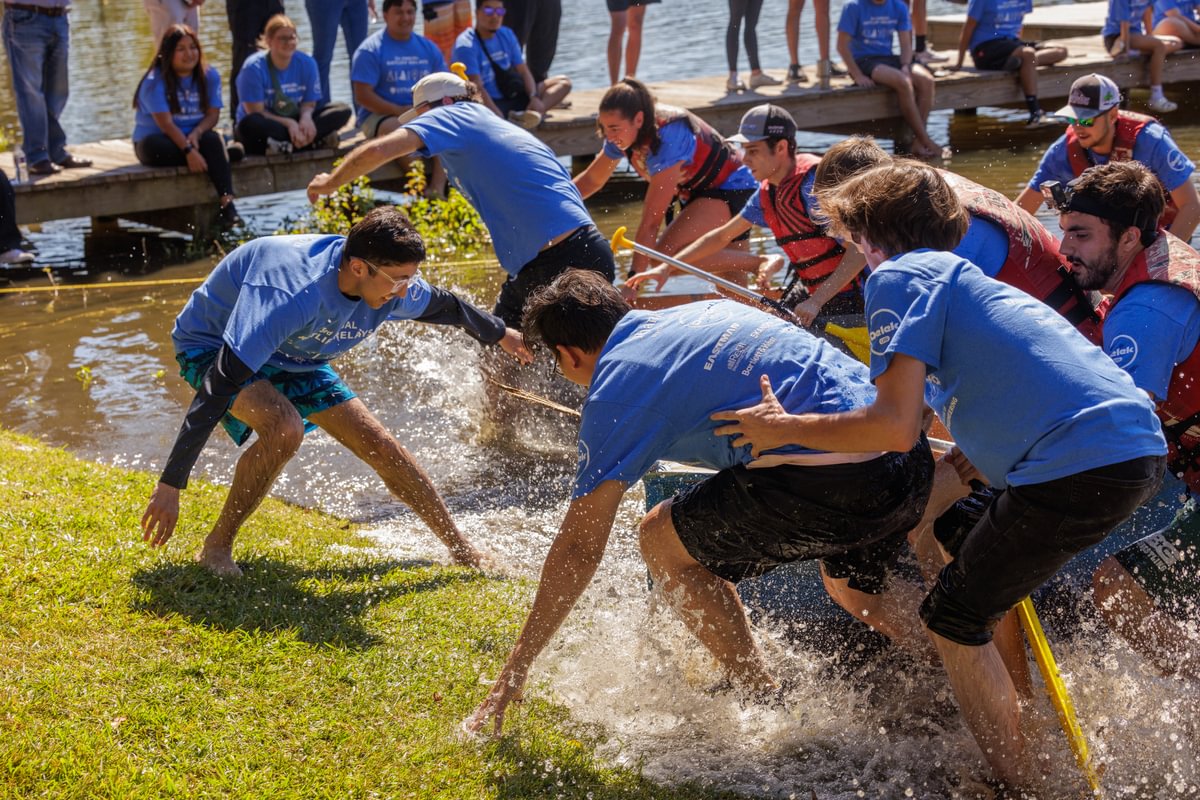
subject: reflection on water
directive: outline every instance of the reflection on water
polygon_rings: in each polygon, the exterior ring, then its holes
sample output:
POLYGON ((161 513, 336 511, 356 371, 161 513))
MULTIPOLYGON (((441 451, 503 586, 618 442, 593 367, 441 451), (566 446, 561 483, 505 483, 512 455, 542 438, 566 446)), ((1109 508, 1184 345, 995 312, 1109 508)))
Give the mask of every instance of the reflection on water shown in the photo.
MULTIPOLYGON (((538 663, 533 680, 568 705, 574 718, 606 730, 605 755, 664 781, 695 779, 760 797, 873 797, 993 797, 940 672, 883 650, 848 654, 838 647, 817 647, 783 623, 762 619, 758 633, 778 673, 790 681, 790 710, 745 709, 727 697, 707 693, 715 668, 683 628, 647 592, 634 534, 644 499, 636 487, 621 508, 605 563, 578 610, 538 663)), ((108 288, 45 294, 0 295, 0 424, 99 460, 157 472, 169 450, 192 392, 178 377, 169 338, 171 323, 195 284, 134 288, 108 288)), ((527 577, 535 578, 564 511, 574 465, 573 438, 562 426, 543 423, 530 409, 519 444, 491 432, 483 420, 487 391, 479 368, 480 348, 457 331, 416 324, 391 325, 337 364, 347 381, 428 470, 464 531, 527 577)), ((1107 768, 1103 782, 1108 797, 1153 798, 1200 796, 1194 687, 1157 677, 1093 621, 1055 647, 1091 747, 1107 768)), ((73 141, 125 135, 130 126, 124 100, 97 102, 113 85, 133 84, 149 53, 146 17, 138 0, 75 4, 73 96, 66 119, 73 141)), ((320 432, 311 435, 279 481, 275 495, 370 523, 383 551, 442 561, 445 548, 405 509, 391 500, 372 472, 320 432)), ((1024 112, 986 111, 976 116, 940 114, 934 132, 963 148, 951 167, 1012 197, 1028 176, 1054 131, 1026 131, 1015 125, 1024 112)), ((708 0, 683 8, 666 4, 651 6, 643 74, 651 79, 673 77, 675 68, 718 73, 725 3, 708 0)), ((567 0, 559 67, 587 86, 604 79, 602 43, 608 16, 595 0, 567 0)), ((432 279, 489 306, 502 273, 494 267, 429 270, 432 279)), ((1045 759, 1056 785, 1049 797, 1079 796, 1078 779, 1060 735, 1051 735, 1045 759)), ((77 259, 83 222, 62 222, 35 236, 45 256, 77 259)), ((304 208, 296 193, 259 199, 244 208, 263 232, 304 208)), ((238 450, 218 431, 201 457, 196 473, 227 484, 238 450)), ((204 6, 204 37, 210 57, 223 69, 227 56, 222 3, 211 0, 204 6)), ((782 37, 770 32, 782 17, 784 0, 766 0, 760 32, 766 62, 782 64, 782 37)), ((1177 139, 1188 152, 1200 151, 1194 102, 1170 120, 1177 139)), ((637 223, 638 205, 594 209, 602 231, 637 223)), ((208 260, 158 270, 152 277, 201 279, 212 266, 208 260)), ((15 123, 5 65, 0 64, 0 124, 15 123)), ((188 523, 187 492, 176 555, 205 533, 188 523)), ((1052 734, 1056 723, 1040 698, 1028 712, 1052 734)), ((804 145, 819 149, 837 137, 806 137, 804 145)), ((307 38, 305 13, 292 1, 302 37, 307 38)), ((344 55, 339 53, 333 81, 345 80, 344 55)))

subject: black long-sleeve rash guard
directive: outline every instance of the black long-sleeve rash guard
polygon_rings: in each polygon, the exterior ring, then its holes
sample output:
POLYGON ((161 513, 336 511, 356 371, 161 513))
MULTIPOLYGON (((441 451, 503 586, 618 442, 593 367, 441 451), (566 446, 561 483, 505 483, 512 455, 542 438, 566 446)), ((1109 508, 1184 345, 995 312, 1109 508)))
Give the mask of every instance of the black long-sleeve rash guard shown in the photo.
MULTIPOLYGON (((224 343, 220 348, 190 406, 159 481, 182 490, 186 487, 190 473, 210 435, 239 392, 257 372, 244 363, 224 343)), ((447 290, 430 286, 430 301, 423 314, 415 319, 425 323, 458 326, 474 339, 484 344, 495 344, 504 337, 507 328, 502 320, 469 304, 447 290)))

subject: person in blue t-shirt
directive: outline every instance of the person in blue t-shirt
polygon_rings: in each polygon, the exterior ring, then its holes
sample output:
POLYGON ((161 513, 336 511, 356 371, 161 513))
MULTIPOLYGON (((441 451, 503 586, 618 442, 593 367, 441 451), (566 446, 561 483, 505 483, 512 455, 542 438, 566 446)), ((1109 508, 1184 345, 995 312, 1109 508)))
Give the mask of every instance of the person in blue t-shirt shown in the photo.
MULTIPOLYGON (((999 490, 987 513, 961 538, 939 543, 953 558, 939 573, 919 612, 943 660, 963 713, 996 776, 1015 788, 1026 784, 1038 771, 1022 733, 1016 688, 993 637, 993 629, 1015 606, 1079 552, 1101 541, 1159 488, 1165 467, 1166 442, 1152 405, 1127 374, 1046 305, 983 274, 976 266, 950 252, 966 230, 969 216, 938 169, 909 161, 878 166, 819 196, 832 230, 857 244, 872 269, 865 288, 875 402, 861 409, 837 414, 792 414, 779 404, 768 375, 762 376, 763 401, 752 408, 716 415, 730 424, 717 430, 757 453, 790 443, 837 451, 902 450, 920 428, 926 399, 960 448, 941 468, 956 468, 963 483, 981 478, 999 490)), ((931 566, 939 544, 931 539, 931 521, 946 508, 931 503, 915 539, 918 551, 931 566)), ((1012 653, 1018 652, 1017 629, 1010 624, 1012 653)))
POLYGON ((1101 33, 1106 51, 1115 59, 1141 54, 1146 56, 1150 93, 1148 104, 1151 110, 1162 113, 1175 111, 1179 105, 1164 96, 1162 83, 1165 58, 1183 47, 1183 41, 1172 35, 1158 35, 1151 33, 1153 26, 1153 0, 1108 0, 1108 10, 1101 33))
POLYGON ((452 59, 466 66, 467 77, 479 88, 485 105, 500 116, 530 129, 536 128, 547 112, 561 104, 573 87, 565 75, 548 76, 539 83, 524 61, 520 43, 512 29, 502 24, 506 9, 504 0, 476 0, 476 27, 460 34, 455 43, 452 59))
POLYGON ((1167 220, 1167 228, 1178 238, 1189 242, 1200 221, 1200 195, 1191 179, 1196 166, 1174 141, 1167 129, 1155 120, 1120 109, 1121 92, 1115 83, 1105 76, 1094 74, 1077 79, 1072 85, 1068 104, 1057 111, 1055 115, 1069 120, 1070 129, 1046 150, 1034 175, 1015 201, 1029 213, 1035 213, 1043 201, 1041 186, 1051 180, 1066 184, 1089 167, 1114 161, 1134 160, 1146 165, 1158 178, 1169 195, 1173 219, 1167 220))
POLYGON ((321 87, 317 64, 310 56, 297 50, 298 34, 295 25, 286 15, 273 16, 266 24, 263 37, 268 49, 255 54, 245 61, 238 76, 239 108, 237 112, 236 138, 244 144, 247 153, 261 155, 265 153, 319 148, 337 149, 339 141, 338 132, 351 116, 352 110, 343 103, 325 103, 321 101, 321 87))
POLYGON ((1024 15, 1033 10, 1032 0, 970 0, 959 40, 957 60, 952 69, 962 68, 965 52, 970 49, 975 68, 986 70, 1017 71, 1029 112, 1027 127, 1038 127, 1052 122, 1041 109, 1038 101, 1037 67, 1055 64, 1065 59, 1068 53, 1065 47, 1046 45, 1040 42, 1026 42, 1021 39, 1024 15))
POLYGON ((414 108, 400 120, 401 127, 387 136, 354 149, 332 173, 319 173, 307 186, 310 202, 392 160, 415 153, 425 157, 440 156, 454 185, 478 211, 491 236, 499 264, 510 275, 502 287, 494 312, 511 327, 518 327, 527 296, 569 267, 594 270, 613 280, 615 268, 611 247, 595 226, 567 171, 548 147, 530 133, 496 116, 482 105, 476 86, 454 74, 436 73, 421 80, 413 89, 414 108))
MULTIPOLYGON (((607 183, 623 159, 648 183, 640 221, 633 239, 638 243, 671 256, 708 232, 736 216, 759 185, 731 144, 699 117, 684 109, 658 103, 644 84, 628 76, 606 91, 600 103, 596 124, 606 143, 589 166, 573 179, 583 198, 591 197, 607 183), (678 214, 670 215, 674 202, 679 201, 678 214)), ((698 262, 697 266, 716 271, 729 270, 755 274, 760 266, 759 257, 749 254, 748 237, 744 235, 718 253, 698 262)), ((638 251, 632 257, 631 274, 642 273, 652 264, 649 257, 638 251)))
POLYGON ((934 465, 929 445, 919 428, 898 452, 849 453, 788 445, 761 456, 714 434, 713 412, 757 399, 761 373, 779 383, 781 404, 793 413, 851 413, 870 404, 875 396, 865 366, 792 323, 732 300, 695 303, 660 311, 631 311, 615 287, 590 272, 569 271, 530 300, 523 328, 550 351, 565 378, 588 389, 580 423, 577 471, 569 510, 548 554, 533 607, 509 660, 466 727, 477 731, 492 717, 498 732, 507 706, 520 692, 533 662, 583 593, 603 555, 622 495, 660 459, 682 460, 719 471, 654 507, 638 526, 641 551, 656 586, 733 682, 761 699, 773 699, 778 689, 756 644, 736 591, 736 583, 794 561, 818 559, 827 590, 844 608, 891 636, 917 642, 921 637, 914 612, 896 614, 902 581, 890 567, 926 504, 934 465))
MULTIPOLYGON (((1200 489, 1200 433, 1194 428, 1200 404, 1197 370, 1200 366, 1200 281, 1196 277, 1200 253, 1155 226, 1164 204, 1162 188, 1151 172, 1138 162, 1116 162, 1088 169, 1055 200, 1063 232, 1062 249, 1081 285, 1104 293, 1103 349, 1155 403, 1171 445, 1167 467, 1183 479, 1193 497, 1200 489)), ((1096 605, 1105 621, 1168 675, 1180 672, 1200 679, 1200 646, 1188 636, 1187 626, 1200 609, 1200 522, 1193 499, 1170 525, 1108 557, 1097 570, 1093 581, 1096 605)))
POLYGON ((842 9, 838 25, 837 49, 855 83, 861 87, 887 86, 896 92, 902 115, 914 132, 915 138, 912 154, 921 158, 933 158, 942 155, 942 150, 928 135, 926 125, 933 103, 935 84, 932 74, 920 63, 914 64, 911 17, 903 0, 848 0, 842 9), (899 38, 900 56, 893 53, 893 36, 899 38))
POLYGON ((258 437, 240 458, 226 502, 196 560, 220 576, 241 575, 231 553, 236 533, 301 444, 306 430, 319 426, 376 470, 391 492, 408 505, 449 548, 454 562, 479 567, 482 554, 459 532, 428 476, 331 368, 328 362, 361 343, 385 322, 406 319, 459 326, 481 343, 496 343, 523 363, 532 359, 519 334, 445 290, 432 287, 418 275, 425 245, 407 217, 392 206, 372 210, 343 237, 314 235, 264 237, 242 245, 221 261, 179 314, 171 335, 182 375, 197 391, 142 521, 144 540, 157 547, 169 541, 177 523, 179 496, 204 445, 219 421, 239 446, 254 432, 258 437))
POLYGON ((368 37, 354 53, 351 68, 351 75, 357 112, 357 123, 367 139, 385 135, 398 128, 397 119, 412 108, 412 87, 422 78, 430 74, 447 70, 446 62, 435 44, 414 32, 417 11, 415 0, 383 0, 384 29, 368 37))
POLYGON ((215 129, 222 105, 219 73, 205 62, 197 35, 185 26, 175 24, 164 34, 153 62, 140 81, 134 95, 135 123, 132 139, 136 156, 142 165, 157 167, 187 166, 191 173, 206 172, 219 197, 221 223, 230 227, 243 225, 234 203, 235 198, 230 162, 223 138, 215 129))
POLYGON ((1200 47, 1200 22, 1197 18, 1197 7, 1200 3, 1195 0, 1157 0, 1153 1, 1152 32, 1156 37, 1176 37, 1189 47, 1200 47))

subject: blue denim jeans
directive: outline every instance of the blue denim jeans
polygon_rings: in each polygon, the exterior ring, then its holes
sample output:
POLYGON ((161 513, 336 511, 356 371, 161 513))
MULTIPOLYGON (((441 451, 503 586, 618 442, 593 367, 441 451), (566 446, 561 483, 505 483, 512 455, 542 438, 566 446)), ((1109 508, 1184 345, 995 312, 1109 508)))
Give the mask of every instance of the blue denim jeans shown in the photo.
POLYGON ((368 11, 367 0, 306 0, 306 7, 310 22, 313 40, 313 58, 317 61, 322 90, 322 103, 331 103, 330 69, 336 44, 338 26, 342 29, 348 55, 352 58, 355 51, 366 38, 368 30, 368 11))
POLYGON ((3 16, 2 36, 9 63, 18 115, 23 134, 23 150, 30 166, 48 160, 57 163, 67 158, 66 136, 58 120, 68 100, 69 21, 66 15, 53 17, 29 11, 7 8, 3 16))

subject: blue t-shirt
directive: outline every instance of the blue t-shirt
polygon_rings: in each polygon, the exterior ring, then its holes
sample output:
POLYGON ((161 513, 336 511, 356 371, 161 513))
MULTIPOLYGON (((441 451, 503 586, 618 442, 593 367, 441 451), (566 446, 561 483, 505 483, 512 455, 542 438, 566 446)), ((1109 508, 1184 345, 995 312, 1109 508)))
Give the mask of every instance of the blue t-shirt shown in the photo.
MULTIPOLYGON (((670 459, 722 469, 752 462, 749 447, 732 447, 733 437, 713 435, 714 428, 724 424, 709 419, 714 412, 751 406, 761 401, 760 375, 769 375, 779 401, 790 413, 838 413, 871 404, 876 396, 865 367, 805 330, 759 310, 734 301, 720 300, 686 305, 659 311, 631 311, 617 324, 600 354, 582 413, 579 437, 579 459, 573 498, 589 494, 603 481, 614 480, 629 484, 639 479, 658 459, 670 459)), ((771 451, 772 455, 815 452, 797 445, 771 451)))
MULTIPOLYGON (((131 139, 135 143, 152 134, 162 132, 152 116, 156 113, 170 113, 171 109, 166 91, 166 87, 159 70, 150 70, 138 90, 134 132, 131 139)), ((190 75, 179 79, 177 96, 179 103, 180 112, 171 115, 175 124, 185 136, 191 133, 206 115, 208 109, 202 108, 199 88, 190 75)), ((211 66, 205 71, 209 108, 222 108, 220 77, 216 69, 211 66)))
MULTIPOLYGON (((276 100, 274 82, 272 78, 268 51, 258 51, 246 60, 236 80, 238 92, 239 106, 237 110, 237 121, 241 121, 247 114, 242 103, 263 103, 267 111, 278 113, 274 106, 276 100)), ((275 70, 280 86, 286 96, 297 103, 319 103, 322 96, 318 68, 314 59, 305 53, 294 52, 286 70, 275 70)))
POLYGON ((854 58, 893 55, 893 34, 912 30, 911 19, 907 6, 900 0, 885 0, 881 4, 870 0, 850 0, 843 6, 838 25, 838 32, 849 34, 851 54, 854 58))
POLYGON ((501 267, 514 276, 553 239, 579 227, 592 224, 592 220, 568 172, 546 145, 527 131, 501 119, 480 103, 461 102, 432 108, 403 125, 422 139, 421 156, 440 156, 450 179, 479 213, 489 232, 501 267))
POLYGON ((1133 287, 1112 307, 1103 324, 1104 350, 1122 369, 1129 373, 1137 387, 1151 393, 1159 403, 1165 399, 1175 366, 1187 358, 1200 340, 1200 300, 1186 288, 1160 283, 1145 283, 1133 287))
POLYGON ((1196 9, 1200 3, 1192 0, 1155 0, 1152 7, 1152 25, 1156 26, 1167 17, 1168 10, 1176 10, 1186 20, 1197 21, 1196 9))
POLYGON ((953 253, 969 261, 978 267, 989 277, 994 278, 1000 271, 1008 256, 1009 238, 1004 229, 990 220, 971 215, 968 229, 960 243, 953 249, 953 253))
POLYGON ((301 372, 317 368, 360 343, 386 321, 415 319, 425 311, 430 301, 430 286, 419 278, 410 284, 405 298, 395 298, 376 310, 363 301, 350 299, 338 289, 338 272, 344 247, 345 237, 330 235, 265 236, 242 245, 226 256, 193 294, 177 319, 171 335, 177 352, 216 350, 224 343, 254 372, 266 364, 285 370, 301 372))
MULTIPOLYGON (((383 29, 366 38, 353 55, 351 69, 351 82, 370 85, 377 95, 386 101, 402 106, 412 106, 412 86, 422 78, 434 72, 444 72, 448 70, 442 51, 432 41, 414 32, 406 42, 394 39, 383 29)), ((372 113, 361 106, 356 106, 357 119, 360 124, 372 113)))
POLYGON ((894 354, 901 353, 927 364, 926 398, 966 456, 994 486, 1031 485, 1143 456, 1166 454, 1166 444, 1149 398, 1135 386, 1131 378, 1052 309, 1019 290, 985 276, 978 268, 954 254, 919 250, 884 262, 867 278, 866 304, 871 344, 871 373, 873 380, 886 370, 894 354))
MULTIPOLYGON (((1189 179, 1194 169, 1194 164, 1175 143, 1166 128, 1157 122, 1151 122, 1142 128, 1134 142, 1133 159, 1145 165, 1159 178, 1168 191, 1173 191, 1189 179)), ((1065 183, 1077 177, 1070 167, 1065 133, 1048 148, 1028 185, 1037 191, 1044 182, 1055 180, 1065 183)), ((1086 150, 1093 166, 1108 163, 1109 158, 1086 150)))
POLYGON ((469 77, 479 76, 487 93, 495 100, 503 97, 496 82, 494 69, 487 53, 503 71, 524 63, 520 45, 512 29, 502 26, 489 40, 482 39, 475 28, 466 29, 457 37, 452 54, 452 61, 463 63, 469 77), (484 54, 484 46, 488 51, 484 54))
POLYGON ((1120 34, 1120 27, 1123 22, 1130 22, 1130 34, 1146 33, 1143 19, 1146 9, 1151 6, 1152 0, 1108 0, 1108 10, 1105 22, 1101 32, 1101 36, 1116 35, 1120 34))
POLYGON ((969 43, 969 48, 973 49, 984 42, 1004 38, 1019 38, 1025 14, 1030 13, 1033 8, 1032 0, 969 0, 967 11, 968 18, 975 20, 977 24, 969 43))
MULTIPOLYGON (((659 128, 660 146, 656 152, 647 151, 645 164, 647 171, 651 177, 680 163, 690 163, 695 154, 697 143, 696 136, 687 119, 677 119, 659 128)), ((727 177, 718 188, 724 190, 751 190, 759 185, 747 167, 743 165, 727 177)), ((625 154, 614 144, 606 140, 603 147, 604 156, 618 160, 624 158, 625 154)))

